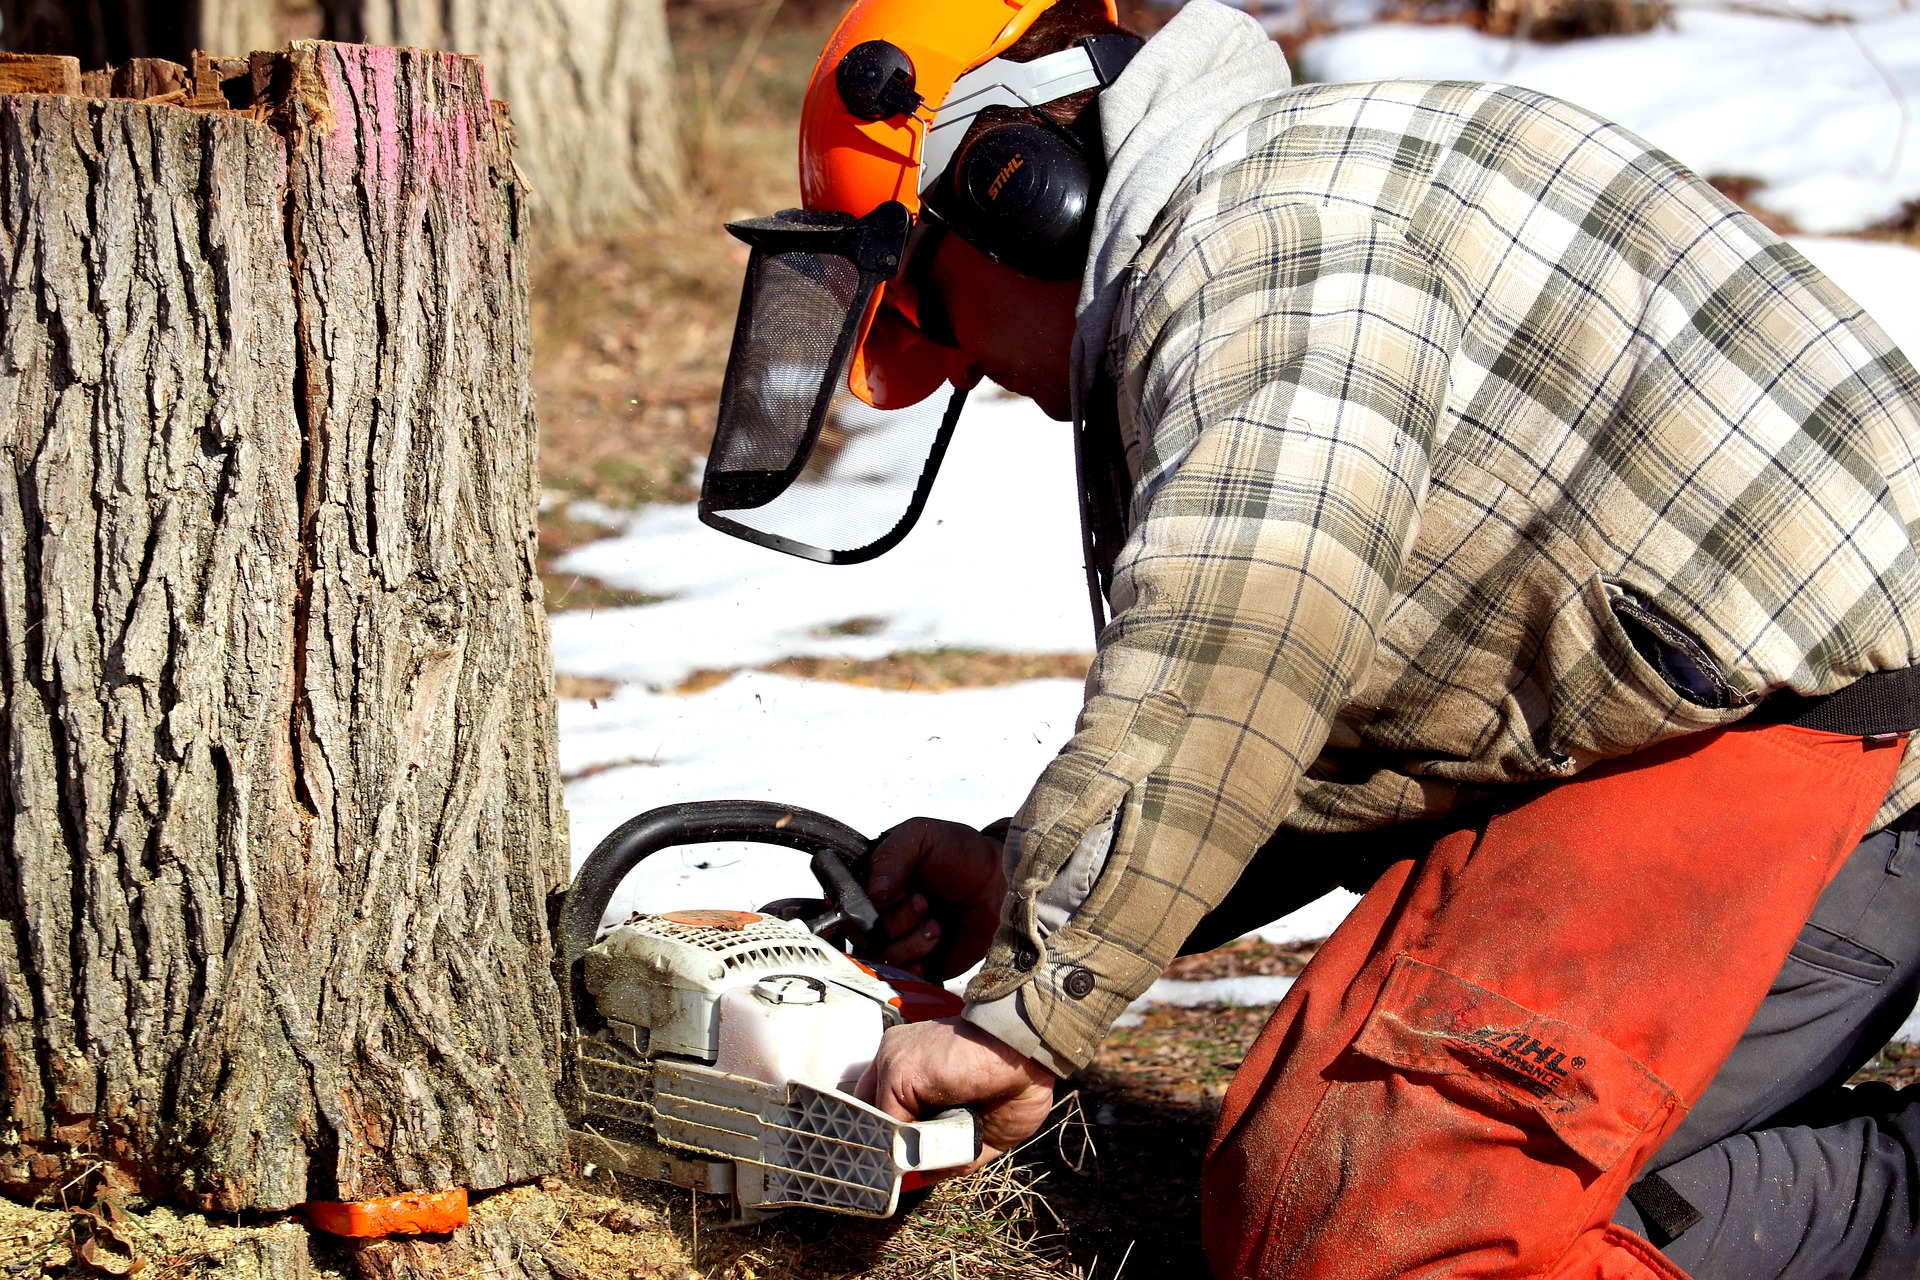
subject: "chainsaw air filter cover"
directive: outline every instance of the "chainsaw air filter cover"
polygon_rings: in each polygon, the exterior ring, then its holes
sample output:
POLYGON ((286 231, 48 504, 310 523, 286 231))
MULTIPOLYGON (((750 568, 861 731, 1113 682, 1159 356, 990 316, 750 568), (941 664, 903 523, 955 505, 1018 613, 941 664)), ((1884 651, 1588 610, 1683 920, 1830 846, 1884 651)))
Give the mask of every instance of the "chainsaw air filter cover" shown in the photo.
POLYGON ((749 912, 691 911, 648 916, 609 931, 585 956, 585 982, 600 1015, 615 1025, 617 1036, 643 1055, 674 1054, 713 1064, 720 1050, 721 995, 731 989, 749 987, 772 974, 811 977, 890 1011, 895 992, 798 921, 788 921, 749 912))
POLYGON ((843 1092, 794 1081, 776 1085, 698 1065, 663 1059, 656 1063, 654 1103, 658 1136, 671 1145, 735 1161, 735 1193, 744 1208, 812 1207, 871 1217, 888 1217, 897 1209, 904 1174, 965 1165, 980 1153, 976 1119, 963 1110, 953 1110, 925 1121, 903 1123, 843 1092))

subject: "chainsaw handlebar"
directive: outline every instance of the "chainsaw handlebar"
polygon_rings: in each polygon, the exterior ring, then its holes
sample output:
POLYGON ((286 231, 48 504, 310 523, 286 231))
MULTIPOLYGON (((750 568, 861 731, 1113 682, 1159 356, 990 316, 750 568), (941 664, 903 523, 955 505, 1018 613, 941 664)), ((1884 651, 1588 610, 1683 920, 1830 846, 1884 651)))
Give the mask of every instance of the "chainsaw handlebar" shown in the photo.
POLYGON ((812 855, 812 872, 839 914, 865 933, 878 931, 878 913, 861 883, 873 842, 846 825, 811 810, 768 802, 725 800, 675 804, 653 809, 628 820, 602 840, 583 863, 568 892, 561 916, 561 932, 569 968, 593 945, 606 910, 617 887, 642 860, 667 848, 720 841, 746 841, 790 848, 812 855))

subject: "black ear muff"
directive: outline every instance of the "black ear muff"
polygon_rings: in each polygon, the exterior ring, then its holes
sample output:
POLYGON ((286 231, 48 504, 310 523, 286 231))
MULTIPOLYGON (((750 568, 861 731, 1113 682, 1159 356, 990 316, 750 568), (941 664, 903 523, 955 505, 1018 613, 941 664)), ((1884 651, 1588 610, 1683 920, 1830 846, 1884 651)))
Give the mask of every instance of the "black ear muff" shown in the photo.
POLYGON ((986 254, 1023 273, 1044 279, 1071 279, 1084 269, 1091 198, 1097 176, 1084 151, 1059 133, 1025 120, 1005 120, 979 127, 955 157, 952 167, 949 220, 963 237, 986 254))
POLYGON ((859 119, 875 121, 911 114, 921 106, 923 99, 915 90, 915 74, 912 62, 904 51, 887 41, 873 40, 858 45, 844 56, 835 69, 836 89, 849 112, 859 119))

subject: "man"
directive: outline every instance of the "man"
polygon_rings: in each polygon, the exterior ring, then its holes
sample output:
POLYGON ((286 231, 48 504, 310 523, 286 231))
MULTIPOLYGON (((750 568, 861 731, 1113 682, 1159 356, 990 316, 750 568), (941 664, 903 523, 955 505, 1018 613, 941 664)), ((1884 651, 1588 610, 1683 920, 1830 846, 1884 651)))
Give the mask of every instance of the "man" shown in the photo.
POLYGON ((1082 0, 860 0, 821 56, 801 124, 804 213, 742 225, 754 251, 702 508, 712 523, 821 560, 877 555, 912 523, 953 418, 899 472, 912 504, 858 537, 817 536, 848 390, 903 424, 936 387, 989 377, 1076 424, 1095 608, 1110 602, 1077 730, 1002 833, 919 819, 889 833, 870 873, 899 960, 946 977, 985 957, 962 1018, 892 1030, 862 1088, 896 1116, 967 1102, 982 1109, 989 1155, 1019 1142, 1179 947, 1221 941, 1345 881, 1367 893, 1278 1009, 1229 1091, 1207 1160, 1203 1234, 1220 1276, 1911 1276, 1920 1270, 1920 1112, 1905 1095, 1837 1088, 1902 1021, 1920 984, 1920 859, 1904 815, 1920 794, 1907 732, 1917 726, 1920 378, 1877 327, 1790 248, 1646 143, 1561 101, 1500 86, 1416 83, 1291 87, 1281 54, 1243 14, 1196 0, 1142 48, 1082 0))

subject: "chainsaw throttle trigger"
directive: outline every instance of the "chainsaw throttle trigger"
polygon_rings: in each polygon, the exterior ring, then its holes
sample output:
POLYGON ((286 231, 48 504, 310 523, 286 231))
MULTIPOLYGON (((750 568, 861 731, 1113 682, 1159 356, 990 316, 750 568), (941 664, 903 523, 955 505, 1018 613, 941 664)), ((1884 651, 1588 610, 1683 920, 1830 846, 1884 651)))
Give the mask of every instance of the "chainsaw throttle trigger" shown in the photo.
MULTIPOLYGON (((836 851, 823 847, 815 853, 812 860, 812 870, 843 919, 851 923, 864 934, 873 935, 879 931, 879 914, 862 885, 836 851)), ((810 921, 816 932, 823 932, 823 927, 810 921)))

